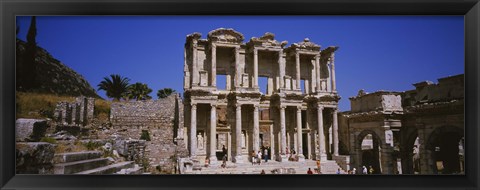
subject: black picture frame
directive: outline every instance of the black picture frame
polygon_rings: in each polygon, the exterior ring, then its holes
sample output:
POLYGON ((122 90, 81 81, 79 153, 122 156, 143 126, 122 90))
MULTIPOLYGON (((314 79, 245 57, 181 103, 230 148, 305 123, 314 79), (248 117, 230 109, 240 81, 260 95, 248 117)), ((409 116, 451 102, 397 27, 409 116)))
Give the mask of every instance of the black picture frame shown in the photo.
POLYGON ((85 0, 0 0, 1 23, 0 28, 0 55, 1 59, 0 70, 0 137, 0 185, 1 189, 195 189, 335 189, 427 189, 479 189, 479 129, 479 86, 480 5, 479 0, 321 0, 233 0, 229 1, 215 0, 196 1, 192 0, 162 0, 158 1, 148 0, 107 0, 103 1, 85 0), (465 15, 465 100, 465 117, 466 171, 465 175, 428 175, 424 176, 402 175, 363 176, 359 175, 267 175, 263 176, 253 175, 157 175, 135 176, 113 175, 99 176, 87 175, 15 175, 15 16, 22 15, 465 15))

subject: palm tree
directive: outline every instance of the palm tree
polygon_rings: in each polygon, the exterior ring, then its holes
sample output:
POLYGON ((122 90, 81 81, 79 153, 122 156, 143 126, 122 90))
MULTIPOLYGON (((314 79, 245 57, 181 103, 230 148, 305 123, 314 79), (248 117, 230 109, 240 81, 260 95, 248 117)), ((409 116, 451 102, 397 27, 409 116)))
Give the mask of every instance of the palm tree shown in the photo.
POLYGON ((117 74, 112 74, 111 73, 110 78, 104 76, 104 80, 99 83, 98 86, 98 90, 102 90, 106 91, 106 93, 107 97, 112 98, 117 101, 121 100, 120 99, 125 97, 128 89, 130 79, 126 78, 128 77, 123 77, 117 74))
POLYGON ((157 95, 159 99, 165 98, 169 96, 170 95, 176 91, 170 88, 165 88, 163 89, 158 90, 157 95))
POLYGON ((133 84, 128 87, 128 93, 127 95, 129 99, 143 100, 151 99, 152 97, 147 94, 150 94, 152 92, 152 88, 151 90, 147 85, 147 84, 142 83, 138 82, 134 84, 133 84))

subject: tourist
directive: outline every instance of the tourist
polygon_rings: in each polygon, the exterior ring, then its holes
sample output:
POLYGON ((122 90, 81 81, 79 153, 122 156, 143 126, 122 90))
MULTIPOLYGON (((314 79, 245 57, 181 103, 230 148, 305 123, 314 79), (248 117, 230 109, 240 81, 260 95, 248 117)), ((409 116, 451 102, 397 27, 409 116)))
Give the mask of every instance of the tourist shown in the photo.
POLYGON ((205 161, 205 167, 209 167, 210 162, 209 158, 206 158, 205 161))
POLYGON ((252 165, 254 165, 256 162, 256 156, 257 156, 255 152, 255 151, 252 150, 251 157, 252 161, 252 165))
POLYGON ((369 173, 372 174, 374 173, 374 170, 372 166, 370 164, 369 169, 369 173))
POLYGON ((367 168, 364 166, 362 166, 362 173, 364 174, 368 174, 367 168))
POLYGON ((352 174, 352 170, 348 170, 347 173, 348 174, 352 174))
POLYGON ((223 155, 227 155, 227 148, 226 150, 225 145, 222 145, 222 151, 223 155))
POLYGON ((308 168, 307 174, 313 174, 313 171, 312 173, 311 168, 308 168))
POLYGON ((261 163, 262 158, 262 154, 261 151, 258 151, 257 155, 258 161, 259 166, 261 163))
POLYGON ((266 149, 264 149, 264 156, 265 162, 268 162, 268 150, 266 149))
POLYGON ((341 172, 340 168, 338 168, 336 174, 341 174, 341 172))
POLYGON ((261 173, 259 174, 266 174, 264 170, 262 169, 261 173))
POLYGON ((353 168, 352 174, 357 174, 357 172, 356 168, 353 168))
POLYGON ((226 166, 227 156, 225 153, 222 159, 223 164, 222 162, 222 168, 225 168, 226 166))
POLYGON ((320 174, 321 172, 320 173, 321 169, 321 164, 320 160, 316 160, 316 164, 318 173, 320 174))

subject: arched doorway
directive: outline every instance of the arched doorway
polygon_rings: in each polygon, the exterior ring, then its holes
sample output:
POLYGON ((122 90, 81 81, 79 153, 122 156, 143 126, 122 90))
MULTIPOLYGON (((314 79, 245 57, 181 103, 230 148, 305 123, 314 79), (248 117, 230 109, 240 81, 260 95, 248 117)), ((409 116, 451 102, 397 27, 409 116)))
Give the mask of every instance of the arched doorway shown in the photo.
POLYGON ((434 164, 430 166, 434 173, 441 174, 452 174, 464 172, 462 167, 463 165, 462 161, 463 151, 459 151, 463 149, 463 141, 464 133, 463 129, 457 127, 449 126, 444 126, 436 129, 432 132, 428 139, 427 144, 427 150, 432 151, 431 158, 434 164))
POLYGON ((358 163, 359 163, 358 169, 359 169, 358 173, 362 173, 361 169, 364 166, 368 168, 372 166, 374 170, 373 174, 380 174, 381 172, 380 159, 380 149, 381 141, 379 137, 375 134, 375 132, 368 130, 364 131, 358 135, 357 147, 359 158, 360 159, 358 163))

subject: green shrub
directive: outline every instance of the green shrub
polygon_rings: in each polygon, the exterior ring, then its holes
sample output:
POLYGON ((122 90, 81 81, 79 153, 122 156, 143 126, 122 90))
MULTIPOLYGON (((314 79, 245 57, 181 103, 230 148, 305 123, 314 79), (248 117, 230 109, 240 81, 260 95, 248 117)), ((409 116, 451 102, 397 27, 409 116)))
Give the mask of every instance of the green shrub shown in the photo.
POLYGON ((140 139, 142 140, 151 141, 150 135, 148 130, 142 130, 142 133, 140 139))
POLYGON ((95 150, 101 146, 103 146, 100 144, 102 143, 89 141, 85 144, 83 145, 89 150, 95 150))
POLYGON ((48 137, 42 137, 40 141, 41 142, 45 142, 53 144, 56 144, 56 140, 54 138, 48 137))

